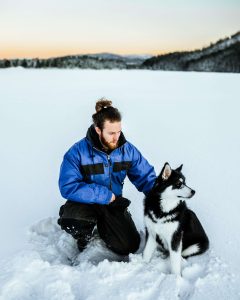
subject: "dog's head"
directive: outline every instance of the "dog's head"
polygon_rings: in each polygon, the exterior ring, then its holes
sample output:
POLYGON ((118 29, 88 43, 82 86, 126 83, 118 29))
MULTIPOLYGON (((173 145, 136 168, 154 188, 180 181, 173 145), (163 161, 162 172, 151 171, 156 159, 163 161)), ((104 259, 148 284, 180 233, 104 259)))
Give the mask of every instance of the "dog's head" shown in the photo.
POLYGON ((166 162, 160 174, 156 180, 154 188, 154 191, 160 194, 161 194, 161 198, 178 198, 180 199, 178 200, 191 198, 195 193, 195 191, 187 186, 185 182, 185 178, 181 171, 183 165, 182 165, 176 169, 175 170, 171 169, 170 165, 166 162))

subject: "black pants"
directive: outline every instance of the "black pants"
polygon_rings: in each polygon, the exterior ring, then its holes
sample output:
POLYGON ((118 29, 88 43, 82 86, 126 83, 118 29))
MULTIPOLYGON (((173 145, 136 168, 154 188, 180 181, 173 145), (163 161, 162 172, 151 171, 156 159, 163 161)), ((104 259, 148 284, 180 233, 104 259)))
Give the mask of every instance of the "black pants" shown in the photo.
POLYGON ((81 232, 82 229, 86 228, 86 224, 89 224, 89 228, 93 227, 97 225, 98 232, 101 239, 105 242, 107 247, 118 254, 125 255, 136 252, 138 250, 140 242, 140 236, 131 217, 131 215, 127 209, 121 209, 109 206, 110 205, 88 204, 84 204, 68 200, 60 209, 60 217, 58 222, 61 227, 77 239, 77 234, 68 230, 73 227, 77 230, 74 232, 81 232))

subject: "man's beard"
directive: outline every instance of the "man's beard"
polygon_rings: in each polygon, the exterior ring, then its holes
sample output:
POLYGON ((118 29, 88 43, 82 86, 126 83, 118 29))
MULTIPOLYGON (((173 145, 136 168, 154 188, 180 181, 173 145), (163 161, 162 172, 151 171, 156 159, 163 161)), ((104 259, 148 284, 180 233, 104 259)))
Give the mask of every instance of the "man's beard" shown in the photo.
POLYGON ((103 146, 109 150, 113 150, 117 148, 118 146, 118 141, 115 143, 107 142, 103 136, 101 133, 100 140, 103 146))

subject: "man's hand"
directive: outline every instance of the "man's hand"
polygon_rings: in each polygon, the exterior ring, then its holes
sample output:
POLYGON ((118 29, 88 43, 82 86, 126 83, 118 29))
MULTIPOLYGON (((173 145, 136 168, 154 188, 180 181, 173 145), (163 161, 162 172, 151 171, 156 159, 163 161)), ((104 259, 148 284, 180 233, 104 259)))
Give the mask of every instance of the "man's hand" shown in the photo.
POLYGON ((131 201, 126 198, 125 198, 121 196, 117 196, 119 197, 115 197, 115 201, 114 199, 112 203, 110 201, 109 206, 109 207, 113 209, 124 210, 130 205, 131 201))
POLYGON ((111 202, 115 201, 116 197, 113 193, 112 196, 112 197, 109 203, 113 203, 111 202))

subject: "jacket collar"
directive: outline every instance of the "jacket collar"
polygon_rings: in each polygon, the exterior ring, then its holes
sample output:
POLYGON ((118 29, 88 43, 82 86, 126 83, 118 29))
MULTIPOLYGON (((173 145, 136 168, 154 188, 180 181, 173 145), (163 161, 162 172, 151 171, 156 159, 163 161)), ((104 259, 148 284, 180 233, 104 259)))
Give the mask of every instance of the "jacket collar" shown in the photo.
MULTIPOLYGON (((112 150, 106 151, 101 142, 100 141, 99 137, 95 129, 94 124, 93 124, 88 128, 87 132, 86 137, 92 146, 96 148, 101 151, 103 151, 109 154, 110 152, 111 154, 112 150)), ((118 146, 117 148, 121 147, 126 141, 126 140, 122 132, 121 133, 119 139, 118 146)))

